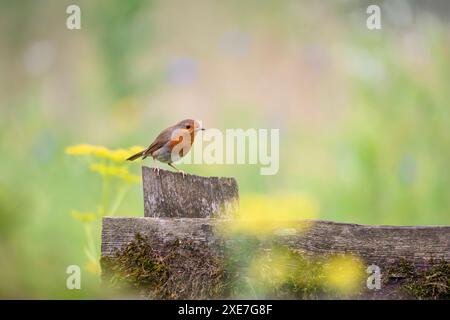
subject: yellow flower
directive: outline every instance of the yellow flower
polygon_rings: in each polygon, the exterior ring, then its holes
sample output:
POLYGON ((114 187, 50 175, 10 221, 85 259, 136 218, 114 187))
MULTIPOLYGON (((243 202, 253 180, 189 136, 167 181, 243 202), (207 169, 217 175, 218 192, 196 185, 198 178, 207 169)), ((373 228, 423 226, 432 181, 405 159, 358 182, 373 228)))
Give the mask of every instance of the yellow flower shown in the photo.
POLYGON ((88 223, 93 221, 96 220, 97 216, 95 213, 89 212, 83 212, 75 211, 75 210, 71 212, 71 216, 75 219, 80 221, 84 223, 88 223))
POLYGON ((101 267, 99 262, 97 261, 89 260, 86 265, 85 268, 89 273, 96 275, 100 275, 101 273, 101 267))
POLYGON ((296 195, 274 195, 270 196, 258 195, 246 196, 241 199, 239 212, 236 218, 224 225, 224 231, 240 232, 255 233, 261 235, 269 235, 274 233, 281 234, 297 234, 303 231, 309 224, 304 222, 304 220, 317 218, 319 207, 317 201, 313 198, 309 196, 300 194, 296 195))
POLYGON ((72 146, 66 148, 66 153, 70 155, 88 155, 92 154, 97 147, 92 145, 86 144, 80 144, 72 146))
POLYGON ((131 156, 130 152, 128 150, 124 149, 118 149, 110 152, 109 158, 114 161, 116 162, 120 162, 124 161, 129 157, 131 156))
POLYGON ((71 146, 66 148, 66 153, 70 155, 93 155, 99 157, 105 158, 110 154, 110 150, 109 150, 105 147, 86 144, 79 144, 77 145, 71 146))
POLYGON ((145 149, 144 147, 140 146, 133 146, 129 148, 130 155, 129 156, 133 155, 139 152, 140 152, 145 149))
POLYGON ((141 181, 141 176, 129 174, 125 174, 127 175, 123 175, 121 178, 130 183, 140 183, 141 181))
POLYGON ((141 181, 141 180, 140 176, 131 175, 126 166, 121 166, 107 165, 103 163, 95 163, 90 165, 90 170, 104 176, 113 176, 124 180, 131 183, 137 183, 141 181))
POLYGON ((364 265, 360 259, 356 257, 347 255, 331 257, 324 266, 323 271, 325 286, 339 294, 347 295, 348 294, 357 293, 363 284, 364 274, 364 265))
POLYGON ((134 146, 128 149, 121 148, 113 150, 107 148, 103 146, 98 146, 86 144, 79 144, 66 148, 66 153, 70 155, 92 155, 98 158, 100 158, 114 161, 115 162, 122 162, 132 155, 139 152, 145 148, 138 146, 134 146))
POLYGON ((108 148, 101 146, 96 146, 93 151, 93 155, 100 158, 104 158, 108 159, 109 158, 111 154, 111 150, 108 149, 108 148))
POLYGON ((144 150, 144 148, 139 146, 134 146, 128 149, 119 149, 113 150, 110 152, 108 156, 110 160, 117 162, 122 162, 124 161, 131 156, 143 150, 144 150))

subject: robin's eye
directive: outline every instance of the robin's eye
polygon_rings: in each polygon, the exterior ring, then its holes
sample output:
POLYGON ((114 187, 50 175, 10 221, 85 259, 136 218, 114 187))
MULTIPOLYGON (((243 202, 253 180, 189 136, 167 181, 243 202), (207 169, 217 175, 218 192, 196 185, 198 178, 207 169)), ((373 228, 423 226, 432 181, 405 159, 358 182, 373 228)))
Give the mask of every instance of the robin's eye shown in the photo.
POLYGON ((189 125, 187 125, 186 128, 189 129, 192 127, 189 125))

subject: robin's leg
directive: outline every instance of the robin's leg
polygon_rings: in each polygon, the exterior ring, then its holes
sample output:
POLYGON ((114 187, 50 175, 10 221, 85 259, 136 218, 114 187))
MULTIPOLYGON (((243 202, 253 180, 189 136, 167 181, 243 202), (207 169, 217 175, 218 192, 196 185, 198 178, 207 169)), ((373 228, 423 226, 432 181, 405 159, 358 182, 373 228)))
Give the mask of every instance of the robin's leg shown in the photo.
POLYGON ((185 173, 181 170, 180 170, 173 165, 172 163, 168 163, 168 165, 175 169, 176 171, 182 173, 183 177, 185 177, 185 173))
POLYGON ((157 174, 158 176, 160 172, 160 169, 155 159, 153 157, 153 159, 155 163, 155 167, 153 169, 157 174))

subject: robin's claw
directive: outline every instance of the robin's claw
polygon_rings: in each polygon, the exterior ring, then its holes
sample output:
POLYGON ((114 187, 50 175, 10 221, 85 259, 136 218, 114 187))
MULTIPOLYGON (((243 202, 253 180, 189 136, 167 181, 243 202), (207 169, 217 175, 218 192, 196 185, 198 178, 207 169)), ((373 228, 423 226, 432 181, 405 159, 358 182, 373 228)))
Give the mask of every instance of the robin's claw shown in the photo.
POLYGON ((182 174, 183 178, 184 178, 186 174, 181 170, 175 167, 172 163, 168 163, 168 165, 175 169, 177 172, 182 174))

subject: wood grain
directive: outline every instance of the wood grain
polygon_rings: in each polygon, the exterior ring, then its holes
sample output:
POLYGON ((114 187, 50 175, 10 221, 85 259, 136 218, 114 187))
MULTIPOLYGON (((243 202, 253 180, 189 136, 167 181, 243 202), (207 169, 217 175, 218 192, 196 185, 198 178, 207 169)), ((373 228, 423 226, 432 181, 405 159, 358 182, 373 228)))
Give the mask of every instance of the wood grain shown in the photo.
MULTIPOLYGON (((287 230, 275 229, 270 237, 270 241, 284 245, 298 252, 308 255, 329 255, 343 253, 351 253, 364 259, 366 263, 382 266, 393 263, 403 258, 414 263, 419 266, 426 266, 430 259, 450 261, 450 226, 411 227, 381 226, 371 226, 314 220, 308 221, 299 221, 287 230)), ((162 243, 175 240, 186 240, 209 245, 214 249, 224 240, 231 241, 233 239, 223 239, 227 237, 216 231, 222 224, 228 222, 217 219, 199 218, 175 218, 171 219, 157 218, 121 218, 105 217, 103 221, 102 240, 102 256, 110 256, 133 240, 136 233, 149 237, 157 243, 162 243)), ((263 240, 267 241, 268 237, 263 240)))
POLYGON ((234 215, 238 209, 239 203, 238 185, 234 178, 212 177, 203 177, 186 174, 184 176, 180 173, 163 170, 158 172, 151 168, 143 167, 142 169, 144 196, 144 217, 166 217, 177 218, 181 217, 198 218, 221 218, 230 217, 234 215))

